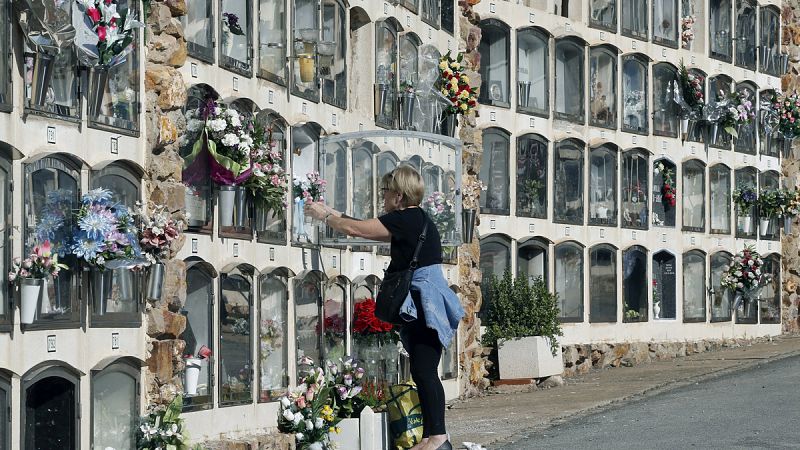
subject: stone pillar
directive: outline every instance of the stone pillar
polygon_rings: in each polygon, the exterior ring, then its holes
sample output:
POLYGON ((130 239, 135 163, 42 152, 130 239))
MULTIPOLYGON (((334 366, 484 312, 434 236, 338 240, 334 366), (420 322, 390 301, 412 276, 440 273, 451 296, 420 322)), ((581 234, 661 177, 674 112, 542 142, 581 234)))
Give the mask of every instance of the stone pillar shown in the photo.
MULTIPOLYGON (((146 193, 149 201, 167 206, 177 216, 185 213, 184 187, 181 181, 183 161, 179 154, 178 137, 185 132, 185 120, 181 109, 186 101, 186 91, 183 78, 177 69, 186 63, 187 49, 179 17, 187 13, 185 0, 150 0, 146 4, 145 115, 146 150, 148 155, 145 171, 146 193)), ((146 321, 148 340, 147 370, 145 377, 145 394, 149 408, 169 403, 182 390, 183 354, 185 343, 180 337, 186 326, 186 318, 179 313, 186 300, 186 267, 183 261, 174 257, 183 245, 184 239, 173 242, 170 259, 166 261, 166 274, 162 300, 157 302, 149 301, 146 307, 146 321)))
MULTIPOLYGON (((488 352, 484 350, 479 339, 481 321, 476 315, 482 305, 481 286, 481 273, 479 268, 480 250, 477 230, 472 244, 465 244, 460 247, 458 260, 461 285, 462 301, 466 314, 461 326, 462 350, 460 357, 460 365, 467 375, 467 383, 462 392, 466 396, 472 396, 480 393, 489 385, 488 374, 486 367, 488 352)), ((459 51, 464 53, 463 63, 472 88, 480 88, 481 78, 479 73, 480 61, 478 46, 481 36, 481 32, 478 26, 480 18, 472 10, 472 6, 481 0, 459 0, 459 51)), ((463 142, 462 165, 463 163, 461 186, 468 186, 477 182, 482 158, 482 133, 476 126, 475 116, 462 116, 459 139, 463 142)), ((465 208, 474 208, 479 211, 479 204, 473 205, 465 204, 465 208)), ((476 228, 480 220, 479 213, 476 222, 476 228)))

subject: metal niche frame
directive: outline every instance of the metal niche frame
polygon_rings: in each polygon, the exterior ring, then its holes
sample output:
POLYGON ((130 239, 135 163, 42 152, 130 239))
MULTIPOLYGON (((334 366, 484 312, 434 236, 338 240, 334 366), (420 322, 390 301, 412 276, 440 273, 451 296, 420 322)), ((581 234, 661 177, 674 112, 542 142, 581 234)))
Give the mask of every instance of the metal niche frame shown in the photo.
MULTIPOLYGON (((345 144, 348 161, 345 166, 348 171, 345 186, 352 186, 354 176, 350 162, 352 149, 356 147, 353 143, 373 142, 381 149, 381 153, 390 151, 398 154, 400 161, 407 161, 414 156, 423 156, 430 161, 439 161, 443 170, 455 172, 456 186, 452 193, 453 223, 451 228, 441 236, 443 246, 457 246, 462 244, 462 208, 460 180, 462 179, 462 142, 455 138, 423 132, 403 130, 369 130, 322 137, 319 141, 319 167, 322 178, 326 179, 333 174, 325 174, 326 166, 323 162, 329 144, 345 144), (404 148, 396 148, 391 145, 400 139, 404 148)), ((369 245, 374 246, 389 245, 386 243, 362 238, 346 237, 336 233, 320 233, 320 243, 325 246, 350 245, 369 245)), ((348 207, 345 213, 351 213, 353 208, 352 195, 347 198, 348 207)), ((332 199, 336 192, 328 192, 325 197, 326 202, 332 199)), ((371 188, 377 192, 380 180, 376 179, 371 188)), ((373 208, 372 217, 377 218, 379 208, 373 208)), ((433 192, 426 189, 425 199, 433 192)), ((376 194, 372 196, 377 203, 380 197, 376 194)), ((377 160, 377 156, 373 160, 374 165, 377 160)), ((295 233, 291 233, 294 239, 295 233)))

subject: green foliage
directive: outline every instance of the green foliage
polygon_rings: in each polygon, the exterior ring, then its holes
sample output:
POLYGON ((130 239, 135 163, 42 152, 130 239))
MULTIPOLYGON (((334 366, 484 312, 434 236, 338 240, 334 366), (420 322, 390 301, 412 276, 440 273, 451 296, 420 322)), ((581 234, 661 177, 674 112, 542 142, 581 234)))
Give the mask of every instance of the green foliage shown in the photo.
POLYGON ((166 408, 158 408, 154 410, 146 416, 142 418, 141 424, 137 432, 137 449, 142 450, 189 450, 188 439, 184 427, 184 422, 180 415, 182 411, 183 403, 182 395, 178 395, 173 400, 166 408))
POLYGON ((531 283, 526 275, 520 274, 516 279, 512 278, 510 271, 506 271, 502 278, 492 277, 490 284, 490 295, 492 300, 487 323, 487 329, 482 338, 483 344, 496 347, 498 339, 507 339, 531 336, 540 336, 548 338, 553 356, 557 353, 558 345, 556 336, 563 336, 559 319, 558 296, 548 290, 547 285, 540 276, 531 283))

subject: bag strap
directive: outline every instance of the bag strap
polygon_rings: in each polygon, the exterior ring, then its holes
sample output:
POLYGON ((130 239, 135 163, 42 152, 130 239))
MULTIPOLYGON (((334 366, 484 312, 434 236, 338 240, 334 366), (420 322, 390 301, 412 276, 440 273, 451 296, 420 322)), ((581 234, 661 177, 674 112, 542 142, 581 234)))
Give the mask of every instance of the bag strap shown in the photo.
POLYGON ((415 270, 418 265, 418 257, 422 246, 426 239, 427 233, 428 224, 427 215, 423 209, 419 208, 422 213, 423 217, 424 224, 423 229, 418 239, 418 242, 414 252, 412 260, 409 267, 410 270, 415 270))

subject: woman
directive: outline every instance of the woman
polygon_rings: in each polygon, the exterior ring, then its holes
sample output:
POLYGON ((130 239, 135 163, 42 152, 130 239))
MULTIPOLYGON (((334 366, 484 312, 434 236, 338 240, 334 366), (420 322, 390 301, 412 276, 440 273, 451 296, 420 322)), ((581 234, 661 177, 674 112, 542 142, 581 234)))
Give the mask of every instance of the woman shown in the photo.
POLYGON ((411 292, 403 306, 403 318, 408 322, 401 327, 401 340, 410 357, 411 373, 418 390, 423 414, 423 440, 411 450, 452 450, 445 428, 445 401, 443 388, 438 375, 438 367, 443 348, 449 344, 464 313, 457 296, 449 289, 442 270, 441 240, 437 228, 419 206, 424 196, 424 183, 419 173, 410 165, 402 165, 381 179, 381 189, 386 214, 376 219, 358 220, 350 218, 320 203, 313 203, 306 206, 306 214, 324 222, 336 231, 352 236, 391 243, 391 262, 386 272, 403 271, 409 268, 419 238, 427 221, 426 237, 418 257, 418 266, 413 275, 411 292))

